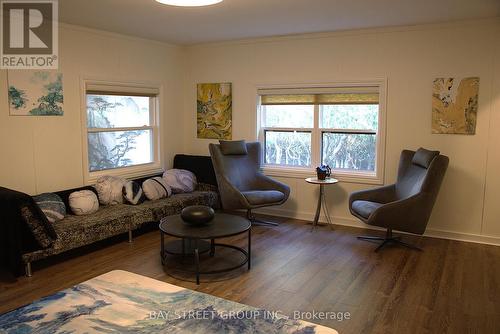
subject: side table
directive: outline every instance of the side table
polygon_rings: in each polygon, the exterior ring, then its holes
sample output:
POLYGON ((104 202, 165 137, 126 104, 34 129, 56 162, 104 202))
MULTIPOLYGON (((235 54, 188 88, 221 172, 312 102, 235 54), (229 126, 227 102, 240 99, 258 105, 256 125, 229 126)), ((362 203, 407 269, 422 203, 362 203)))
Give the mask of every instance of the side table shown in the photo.
POLYGON ((320 226, 325 224, 318 224, 322 205, 325 214, 328 225, 332 228, 332 223, 328 209, 325 197, 324 190, 324 186, 336 184, 339 182, 337 179, 331 178, 327 178, 324 180, 319 180, 316 176, 311 178, 306 178, 305 180, 307 183, 319 185, 320 189, 318 200, 317 207, 314 220, 312 224, 313 226, 313 231, 316 226, 320 225, 320 226))

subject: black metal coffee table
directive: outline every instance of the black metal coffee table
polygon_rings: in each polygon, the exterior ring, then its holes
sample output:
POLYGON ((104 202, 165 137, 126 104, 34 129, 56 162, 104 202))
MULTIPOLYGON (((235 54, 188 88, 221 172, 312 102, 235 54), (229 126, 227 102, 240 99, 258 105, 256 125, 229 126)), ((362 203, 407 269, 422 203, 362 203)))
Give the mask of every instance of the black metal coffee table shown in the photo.
POLYGON ((185 256, 194 256, 195 264, 195 271, 182 270, 188 272, 196 273, 196 283, 199 284, 200 274, 214 274, 226 272, 239 268, 247 264, 249 270, 251 267, 251 225, 250 221, 242 217, 233 215, 220 213, 215 215, 214 219, 210 223, 200 226, 196 226, 185 223, 179 215, 168 216, 162 219, 159 226, 161 237, 161 256, 162 264, 165 265, 167 258, 167 254, 185 256), (200 253, 209 251, 211 257, 215 256, 216 247, 223 247, 232 249, 238 251, 244 255, 244 260, 236 265, 221 269, 208 271, 200 271, 200 261, 199 257, 200 253), (232 245, 217 243, 214 240, 229 237, 244 233, 248 232, 248 250, 232 245), (170 245, 166 245, 164 239, 165 234, 182 239, 170 242, 170 245), (209 244, 206 240, 210 240, 209 244))

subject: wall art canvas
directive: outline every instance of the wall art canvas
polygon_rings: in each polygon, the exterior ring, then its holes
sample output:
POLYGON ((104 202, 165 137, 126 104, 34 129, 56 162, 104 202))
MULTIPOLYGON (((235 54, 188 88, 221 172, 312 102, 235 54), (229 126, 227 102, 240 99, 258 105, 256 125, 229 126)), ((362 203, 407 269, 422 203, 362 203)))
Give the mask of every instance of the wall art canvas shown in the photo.
POLYGON ((197 85, 197 137, 207 139, 232 139, 232 87, 231 83, 202 83, 197 85))
POLYGON ((8 72, 8 92, 10 115, 21 116, 63 116, 63 92, 62 73, 50 71, 12 70, 8 72))
POLYGON ((475 134, 478 104, 479 77, 468 77, 466 78, 438 78, 434 80, 433 85, 432 110, 432 133, 445 134, 462 134, 471 135, 475 134))

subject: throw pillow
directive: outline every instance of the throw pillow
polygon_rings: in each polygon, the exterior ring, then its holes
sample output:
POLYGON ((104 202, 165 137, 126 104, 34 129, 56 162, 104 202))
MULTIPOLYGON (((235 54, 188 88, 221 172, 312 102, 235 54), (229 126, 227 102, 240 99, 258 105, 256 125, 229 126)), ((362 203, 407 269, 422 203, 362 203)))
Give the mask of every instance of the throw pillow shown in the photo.
POLYGON ((244 155, 248 154, 245 140, 229 141, 223 140, 219 140, 221 152, 225 155, 244 155))
POLYGON ((163 178, 159 177, 154 177, 143 182, 142 186, 145 196, 150 200, 155 200, 163 198, 168 197, 172 194, 172 190, 163 178))
POLYGON ((94 213, 98 211, 99 207, 99 202, 97 197, 93 191, 87 190, 83 190, 81 191, 77 191, 70 194, 69 199, 69 204, 72 211, 75 215, 86 215, 94 213))
POLYGON ((123 187, 122 191, 124 199, 127 203, 134 205, 140 204, 144 202, 145 200, 145 196, 143 191, 141 187, 138 183, 133 181, 128 181, 123 187))
POLYGON ((101 176, 97 181, 95 186, 94 186, 97 191, 98 195, 99 201, 102 205, 112 205, 119 204, 123 203, 123 199, 122 190, 126 180, 122 178, 113 176, 101 176))
POLYGON ((61 220, 65 217, 66 213, 66 207, 64 203, 60 197, 56 194, 50 193, 45 193, 33 197, 34 201, 40 208, 47 218, 47 220, 51 223, 61 220))
POLYGON ((171 169, 166 171, 163 175, 163 177, 168 185, 171 187, 173 193, 184 193, 193 192, 197 185, 197 180, 195 174, 187 170, 177 169, 171 169))

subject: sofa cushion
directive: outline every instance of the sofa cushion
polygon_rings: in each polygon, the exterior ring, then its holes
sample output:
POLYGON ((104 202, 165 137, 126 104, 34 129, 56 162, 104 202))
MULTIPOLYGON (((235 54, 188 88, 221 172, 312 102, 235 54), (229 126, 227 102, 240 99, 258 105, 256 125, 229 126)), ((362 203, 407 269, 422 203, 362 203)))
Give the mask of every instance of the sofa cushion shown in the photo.
POLYGON ((197 180, 195 174, 187 170, 177 169, 171 169, 164 172, 163 178, 170 187, 173 193, 187 193, 191 192, 195 190, 197 184, 197 180))
POLYGON ((90 215, 80 216, 70 215, 53 226, 60 240, 59 247, 66 249, 70 249, 89 244, 116 235, 126 232, 134 225, 136 217, 140 216, 140 211, 136 207, 122 204, 108 206, 102 207, 96 212, 90 215))
POLYGON ((147 201, 138 207, 141 211, 141 219, 137 220, 138 225, 148 222, 158 222, 163 218, 167 216, 180 213, 184 207, 195 205, 204 205, 216 208, 218 207, 218 197, 217 193, 210 191, 195 191, 191 193, 175 194, 168 198, 152 201, 147 201))
POLYGON ((34 196, 33 197, 35 202, 43 212, 47 219, 50 223, 54 223, 64 218, 66 214, 66 207, 64 203, 60 197, 56 194, 52 193, 46 193, 34 196))
POLYGON ((126 203, 129 204, 135 205, 143 203, 145 201, 146 197, 141 186, 138 182, 132 181, 128 181, 123 187, 122 192, 126 203))
POLYGON ((196 176, 197 181, 200 185, 200 183, 211 184, 209 185, 217 186, 217 182, 214 169, 212 161, 210 156, 201 156, 185 155, 179 154, 174 157, 173 168, 176 169, 182 169, 192 171, 196 176))
POLYGON ((169 197, 172 193, 172 189, 162 177, 155 177, 145 181, 142 185, 142 190, 143 188, 144 193, 148 200, 157 200, 163 198, 169 197))
POLYGON ((383 205, 382 203, 373 202, 369 201, 361 200, 357 200, 352 203, 352 208, 356 213, 364 218, 368 219, 372 212, 374 211, 383 205))
POLYGON ((73 214, 69 201, 69 196, 73 193, 77 191, 81 191, 86 190, 92 191, 98 198, 98 194, 97 191, 94 186, 82 186, 84 187, 80 187, 54 192, 56 194, 62 199, 66 207, 66 214, 73 214))
POLYGON ((106 175, 106 176, 99 177, 95 185, 95 189, 97 190, 99 201, 102 205, 114 205, 123 203, 123 197, 122 192, 123 186, 126 182, 126 180, 122 178, 113 176, 106 175))
POLYGON ((258 191, 246 191, 242 192, 242 193, 251 205, 262 205, 271 203, 275 203, 279 202, 283 200, 285 196, 282 192, 274 190, 260 190, 258 191))
POLYGON ((99 202, 96 194, 89 190, 80 190, 82 191, 77 191, 70 194, 69 199, 69 204, 71 208, 72 213, 76 215, 86 215, 94 213, 99 210, 99 202))

